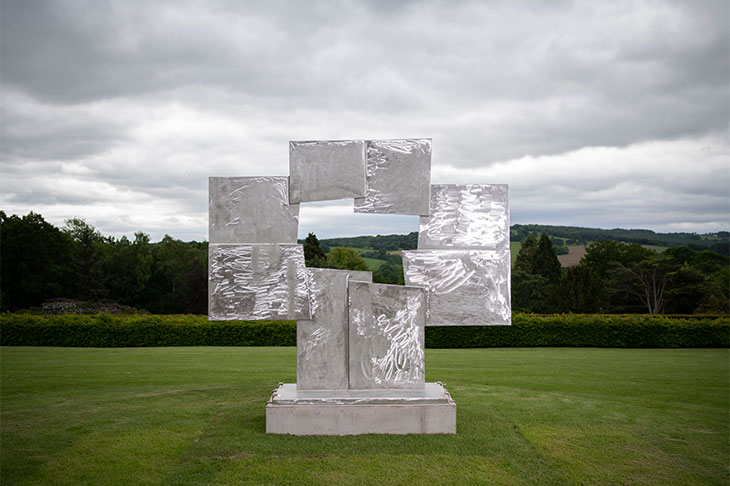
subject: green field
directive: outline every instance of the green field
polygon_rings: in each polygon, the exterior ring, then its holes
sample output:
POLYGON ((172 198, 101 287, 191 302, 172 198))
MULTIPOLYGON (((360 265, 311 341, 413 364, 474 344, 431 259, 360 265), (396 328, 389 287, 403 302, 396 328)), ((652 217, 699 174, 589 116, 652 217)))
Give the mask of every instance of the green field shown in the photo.
POLYGON ((117 349, 4 347, 0 354, 1 429, 0 474, 2 485, 271 484, 341 484, 670 485, 728 484, 728 349, 689 350, 564 348, 427 350, 427 381, 443 380, 458 405, 458 435, 450 436, 289 437, 265 435, 264 404, 278 381, 295 382, 295 348, 125 348, 117 349))

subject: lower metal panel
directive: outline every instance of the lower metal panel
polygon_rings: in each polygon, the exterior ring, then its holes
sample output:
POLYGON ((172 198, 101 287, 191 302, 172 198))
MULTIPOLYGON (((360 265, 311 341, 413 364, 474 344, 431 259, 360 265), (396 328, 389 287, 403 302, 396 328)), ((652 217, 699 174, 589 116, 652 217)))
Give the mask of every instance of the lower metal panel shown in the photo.
POLYGON ((347 279, 372 282, 372 272, 313 268, 307 268, 310 296, 311 320, 297 320, 297 386, 301 389, 344 389, 348 388, 347 331, 347 279))
POLYGON ((349 363, 350 389, 402 388, 423 388, 425 375, 424 360, 424 331, 426 312, 425 291, 421 288, 379 284, 372 284, 352 281, 348 283, 349 303, 349 363))

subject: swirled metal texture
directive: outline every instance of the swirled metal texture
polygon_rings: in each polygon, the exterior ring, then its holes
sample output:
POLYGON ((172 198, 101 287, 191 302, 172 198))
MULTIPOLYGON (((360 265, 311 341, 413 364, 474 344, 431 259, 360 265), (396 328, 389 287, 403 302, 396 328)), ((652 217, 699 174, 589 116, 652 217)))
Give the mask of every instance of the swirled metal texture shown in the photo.
POLYGON ((366 190, 365 198, 355 198, 354 213, 375 213, 417 215, 428 215, 429 205, 431 153, 431 139, 406 139, 402 140, 387 140, 367 141, 366 190))
POLYGON ((347 279, 372 282, 372 272, 313 268, 307 268, 311 316, 311 320, 297 320, 297 387, 304 390, 325 389, 348 389, 347 354, 347 279))
POLYGON ((343 141, 317 141, 299 142, 293 141, 289 143, 290 157, 290 201, 293 203, 361 197, 365 196, 365 142, 360 140, 347 140, 343 141))
POLYGON ((307 277, 304 261, 303 247, 299 245, 273 244, 238 245, 228 244, 210 244, 209 249, 209 320, 267 320, 310 319, 310 311, 307 277))
POLYGON ((289 204, 288 189, 288 177, 210 177, 209 182, 209 243, 296 243, 297 239, 299 208, 299 204, 289 204))
POLYGON ((417 250, 403 252, 404 272, 405 280, 408 285, 422 286, 426 289, 428 297, 427 325, 441 326, 460 325, 509 325, 511 321, 510 286, 510 265, 509 250, 417 250))
POLYGON ((348 285, 349 303, 349 372, 351 389, 424 388, 424 352, 425 294, 422 288, 349 281, 348 285))
POLYGON ((418 249, 477 249, 504 250, 509 248, 509 225, 508 186, 503 184, 495 185, 483 185, 469 184, 463 185, 447 184, 431 185, 430 215, 420 217, 418 249))

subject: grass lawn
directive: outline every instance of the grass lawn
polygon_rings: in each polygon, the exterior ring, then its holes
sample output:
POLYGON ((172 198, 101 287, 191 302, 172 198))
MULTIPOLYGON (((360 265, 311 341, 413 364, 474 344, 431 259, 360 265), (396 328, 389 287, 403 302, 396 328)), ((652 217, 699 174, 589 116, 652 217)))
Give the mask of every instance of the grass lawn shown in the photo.
POLYGON ((269 484, 355 484, 636 485, 663 485, 728 484, 728 349, 659 350, 566 348, 427 350, 427 381, 443 380, 457 403, 458 435, 448 436, 392 436, 298 437, 265 435, 264 404, 279 381, 295 382, 295 348, 169 348, 93 349, 6 347, 0 350, 1 417, 0 482, 4 485, 269 484))
POLYGON ((363 257, 363 259, 367 264, 370 271, 377 271, 377 269, 386 261, 382 260, 373 258, 363 257))

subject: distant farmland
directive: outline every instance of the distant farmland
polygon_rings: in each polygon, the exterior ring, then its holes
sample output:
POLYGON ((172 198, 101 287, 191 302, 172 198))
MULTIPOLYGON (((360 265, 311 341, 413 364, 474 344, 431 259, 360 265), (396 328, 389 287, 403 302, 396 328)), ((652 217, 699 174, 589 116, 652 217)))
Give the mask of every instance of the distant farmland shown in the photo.
POLYGON ((586 245, 574 245, 568 247, 569 254, 558 255, 558 259, 560 262, 562 267, 567 267, 575 265, 579 263, 581 259, 586 253, 586 245))

